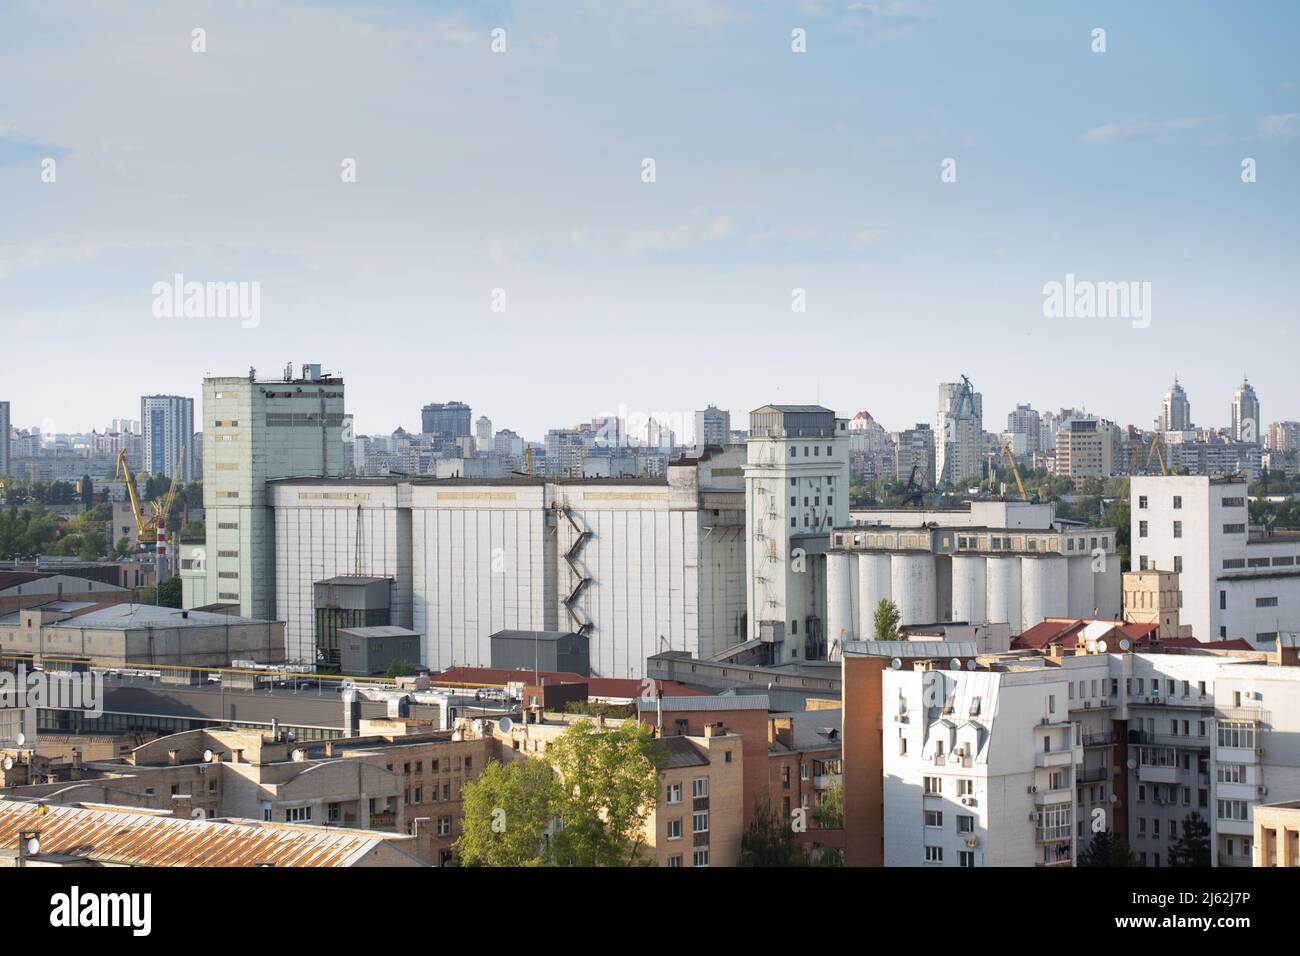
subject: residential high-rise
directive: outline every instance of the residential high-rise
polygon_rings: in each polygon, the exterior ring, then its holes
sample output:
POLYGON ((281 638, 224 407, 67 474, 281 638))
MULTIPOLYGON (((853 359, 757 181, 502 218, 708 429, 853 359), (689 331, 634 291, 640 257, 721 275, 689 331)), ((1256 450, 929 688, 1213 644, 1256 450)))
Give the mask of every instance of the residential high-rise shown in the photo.
POLYGON ((459 401, 451 401, 446 403, 432 403, 423 407, 421 412, 422 432, 439 438, 452 440, 471 436, 471 410, 469 406, 459 401))
POLYGON ((1166 392, 1164 397, 1162 414, 1159 423, 1159 430, 1176 432, 1189 430, 1193 428, 1190 411, 1190 403, 1184 390, 1179 383, 1176 376, 1174 384, 1166 392))
POLYGON ((1118 443, 1118 431, 1111 423, 1092 418, 1070 420, 1056 435, 1055 456, 1055 474, 1073 479, 1093 477, 1108 477, 1115 474, 1115 450, 1118 443))
POLYGON ((1268 429, 1267 440, 1267 446, 1269 450, 1284 455, 1291 455, 1300 449, 1300 422, 1292 421, 1271 422, 1268 429))
POLYGON ((1040 444, 1042 424, 1042 416, 1028 405, 1017 405, 1014 411, 1008 415, 1007 431, 1014 435, 1024 435, 1024 451, 1027 456, 1031 456, 1041 450, 1040 444))
POLYGON ((936 486, 945 483, 955 484, 980 479, 982 472, 983 431, 982 422, 982 395, 971 388, 968 380, 956 383, 940 383, 935 435, 935 472, 936 486))
POLYGON ((706 447, 724 447, 728 442, 730 427, 730 413, 709 404, 704 410, 696 411, 694 417, 694 442, 697 449, 702 450, 706 447))
POLYGON ((747 563, 747 639, 758 639, 773 645, 773 655, 778 662, 825 657, 835 636, 826 633, 825 541, 830 528, 847 524, 849 480, 847 419, 837 418, 832 410, 816 405, 768 405, 751 411, 745 470, 747 563))
POLYGON ((895 436, 896 444, 896 468, 895 477, 901 481, 911 478, 913 466, 917 468, 916 486, 921 487, 930 484, 935 473, 935 442, 933 429, 927 423, 917 423, 914 428, 900 432, 895 436))
POLYGON ((1253 388, 1243 376, 1243 382, 1235 391, 1231 409, 1231 435, 1233 442, 1260 443, 1261 436, 1260 404, 1253 388))
POLYGON ((9 474, 11 466, 10 415, 10 403, 6 401, 0 401, 0 476, 9 474))
POLYGON ((485 415, 479 417, 475 424, 475 435, 477 442, 478 450, 483 451, 489 449, 493 439, 493 430, 492 421, 485 415))
POLYGON ((180 481, 194 480, 193 438, 194 434, 193 399, 179 396, 156 395, 141 397, 141 425, 143 437, 143 453, 142 470, 150 475, 171 478, 180 460, 180 481))
POLYGON ((276 620, 276 591, 275 534, 272 509, 268 506, 266 484, 270 480, 294 477, 341 477, 346 471, 343 436, 344 390, 342 378, 322 374, 319 365, 306 365, 301 378, 292 378, 288 369, 283 380, 258 381, 252 369, 247 377, 206 378, 203 392, 206 536, 206 595, 208 602, 239 604, 241 616, 276 620))

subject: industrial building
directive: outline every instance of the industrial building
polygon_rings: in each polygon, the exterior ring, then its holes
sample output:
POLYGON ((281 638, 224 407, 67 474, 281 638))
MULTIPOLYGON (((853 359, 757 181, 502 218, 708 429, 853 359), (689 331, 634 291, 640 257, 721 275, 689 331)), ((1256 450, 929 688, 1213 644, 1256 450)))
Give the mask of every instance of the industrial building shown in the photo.
POLYGON ((966 509, 865 509, 852 512, 853 524, 833 528, 826 560, 828 638, 831 642, 868 639, 874 635, 874 614, 881 599, 896 604, 903 626, 951 622, 974 624, 1005 623, 1012 637, 1049 616, 1120 617, 1121 567, 1113 529, 1084 528, 1056 521, 1054 504, 1000 501, 970 501, 966 509))
POLYGON ((1180 619, 1201 642, 1242 638, 1261 648, 1272 647, 1278 633, 1300 630, 1300 534, 1293 532, 1270 533, 1250 526, 1246 481, 1242 477, 1214 478, 1203 476, 1132 477, 1131 481, 1131 551, 1134 570, 1175 571, 1182 600, 1180 619))
POLYGON ((767 405, 751 411, 745 469, 745 505, 747 641, 759 641, 770 646, 772 662, 825 658, 827 652, 825 543, 829 529, 847 523, 849 487, 848 419, 837 418, 832 410, 816 405, 767 405))
POLYGON ((298 379, 288 367, 279 381, 258 380, 254 369, 246 377, 205 378, 203 397, 205 547, 202 556, 202 583, 193 567, 185 597, 188 608, 217 603, 236 603, 245 617, 276 619, 276 545, 271 510, 266 499, 266 481, 300 475, 340 476, 346 471, 343 439, 344 389, 343 379, 322 373, 320 365, 308 364, 298 379))
POLYGON ((491 635, 504 630, 571 631, 586 637, 593 676, 641 677, 647 655, 675 648, 705 657, 742 640, 745 590, 744 511, 741 450, 709 450, 699 457, 674 461, 663 478, 557 479, 518 475, 502 479, 447 479, 417 478, 323 479, 289 478, 269 483, 267 500, 274 517, 276 608, 286 622, 289 659, 314 662, 321 659, 316 584, 348 577, 388 580, 389 624, 415 629, 424 636, 423 664, 433 670, 491 664, 491 635))

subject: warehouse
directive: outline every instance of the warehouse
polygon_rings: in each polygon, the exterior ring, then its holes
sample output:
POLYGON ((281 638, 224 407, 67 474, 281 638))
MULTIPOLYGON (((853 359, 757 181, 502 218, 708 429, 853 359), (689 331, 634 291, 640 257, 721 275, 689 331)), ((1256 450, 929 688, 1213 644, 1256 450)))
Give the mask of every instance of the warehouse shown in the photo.
POLYGON ((1049 616, 1120 617, 1120 565, 1114 529, 1089 528, 1056 522, 1052 505, 1000 501, 976 502, 969 509, 853 511, 854 525, 833 529, 827 563, 828 636, 842 641, 870 639, 874 632, 874 613, 881 599, 897 605, 903 626, 958 621, 974 624, 1006 623, 1013 637, 1049 616))
POLYGON ((504 630, 571 631, 586 636, 593 676, 640 677, 648 655, 674 649, 705 657, 741 640, 745 603, 743 451, 710 449, 699 457, 672 462, 663 478, 561 479, 522 475, 500 478, 285 479, 268 483, 268 501, 275 514, 277 614, 286 621, 290 659, 317 660, 315 584, 346 575, 389 579, 392 598, 387 624, 414 629, 424 636, 422 664, 434 670, 491 664, 491 634, 504 630))

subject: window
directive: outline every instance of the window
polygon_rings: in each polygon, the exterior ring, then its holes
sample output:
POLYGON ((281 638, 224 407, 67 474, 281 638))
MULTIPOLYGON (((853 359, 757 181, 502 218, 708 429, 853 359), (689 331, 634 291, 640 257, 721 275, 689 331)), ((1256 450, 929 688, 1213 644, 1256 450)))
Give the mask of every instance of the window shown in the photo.
POLYGON ((1247 802, 1242 800, 1227 800, 1219 799, 1217 803, 1217 818, 1226 820, 1245 821, 1249 819, 1249 808, 1247 802))
POLYGON ((943 824, 943 815, 941 811, 925 811, 925 826, 931 828, 942 828, 943 824))
POLYGON ((943 863, 943 848, 936 846, 925 846, 925 863, 943 863))
POLYGON ((1139 522, 1139 537, 1144 538, 1148 536, 1148 522, 1144 520, 1139 522))
POLYGON ((698 812, 693 814, 693 833, 707 833, 709 829, 709 815, 708 811, 698 812))
POLYGON ((958 780, 958 796, 970 796, 974 794, 974 779, 963 778, 958 780))
POLYGON ((1173 570, 1177 573, 1181 573, 1183 569, 1183 560, 1181 555, 1175 555, 1173 561, 1173 570))
POLYGON ((1223 721, 1217 726, 1219 747, 1251 749, 1255 747, 1256 733, 1254 724, 1246 721, 1223 721))
POLYGON ((1245 524, 1239 523, 1223 524, 1223 534, 1244 534, 1246 529, 1245 524))
POLYGON ((1182 538, 1182 522, 1177 520, 1173 522, 1173 538, 1182 538))
POLYGON ((709 794, 709 780, 706 776, 705 778, 695 778, 692 782, 692 792, 693 798, 707 797, 709 794))
POLYGON ((438 823, 438 836, 450 836, 452 832, 452 817, 448 816, 439 818, 438 823))
POLYGON ((1144 495, 1139 497, 1139 509, 1147 509, 1148 505, 1148 497, 1144 495))
POLYGON ((680 819, 672 819, 667 822, 667 840, 679 840, 682 836, 682 828, 680 819))
POLYGON ((287 807, 284 815, 286 822, 307 822, 312 819, 311 806, 287 807))
POLYGON ((938 777, 928 776, 924 778, 924 793, 928 795, 937 795, 942 793, 942 780, 938 777))
POLYGON ((681 855, 677 855, 668 857, 667 866, 670 868, 681 868, 683 859, 681 855))
POLYGON ((680 804, 682 801, 682 785, 679 783, 672 783, 667 785, 666 794, 666 802, 669 804, 680 804))
POLYGON ((975 865, 973 851, 959 851, 959 866, 963 868, 973 868, 975 865))
POLYGON ((1173 496, 1173 509, 1182 509, 1182 496, 1173 496))
POLYGON ((1222 590, 1219 593, 1219 608, 1222 610, 1226 609, 1226 591, 1222 590))
POLYGON ((700 867, 709 867, 709 852, 708 848, 700 848, 693 851, 693 866, 700 867))
POLYGON ((1218 763, 1216 769, 1216 774, 1218 782, 1239 784, 1246 783, 1246 765, 1218 763))
POLYGON ((1270 607, 1278 607, 1278 598, 1274 596, 1272 597, 1262 597, 1256 598, 1255 605, 1257 608, 1270 607))
POLYGON ((960 833, 973 833, 975 829, 975 817, 968 815, 958 815, 956 819, 957 821, 957 831, 960 833))

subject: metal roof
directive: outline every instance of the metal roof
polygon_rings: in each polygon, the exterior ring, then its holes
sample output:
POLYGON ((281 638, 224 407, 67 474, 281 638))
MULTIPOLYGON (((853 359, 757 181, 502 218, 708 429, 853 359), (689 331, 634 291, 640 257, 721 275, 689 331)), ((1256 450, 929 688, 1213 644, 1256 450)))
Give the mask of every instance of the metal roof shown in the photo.
POLYGON ((119 604, 104 606, 64 621, 47 624, 46 627, 87 628, 99 628, 127 630, 141 628, 171 628, 225 626, 235 626, 256 623, 268 623, 254 619, 222 614, 138 604, 119 604))
POLYGON ((708 765, 709 761, 700 750, 687 738, 683 736, 667 736, 659 740, 664 746, 663 759, 659 766, 661 770, 708 765))
POLYGON ((167 817, 123 808, 41 805, 33 802, 4 800, 0 802, 0 846, 15 846, 21 831, 39 831, 40 855, 61 854, 101 864, 147 866, 208 866, 231 867, 269 865, 280 867, 345 867, 355 865, 381 844, 404 835, 338 828, 261 824, 255 821, 202 820, 167 817))
POLYGON ((966 641, 878 641, 849 641, 844 644, 844 653, 849 655, 907 659, 922 659, 959 657, 963 658, 976 657, 978 653, 975 642, 966 641))
POLYGON ((370 626, 347 628, 340 628, 338 633, 362 639, 367 639, 397 637, 421 637, 420 632, 414 631, 407 628, 395 625, 377 625, 370 626))
MULTIPOLYGON (((767 695, 733 696, 720 695, 676 697, 662 697, 663 710, 676 712, 685 711, 704 711, 769 710, 769 700, 767 695)), ((638 697, 638 710, 643 711, 656 711, 661 701, 655 698, 638 697)))
POLYGON ((526 630, 504 629, 492 633, 489 637, 493 640, 514 640, 547 642, 552 641, 557 641, 567 638, 577 636, 574 632, 567 632, 540 630, 532 631, 526 630))

